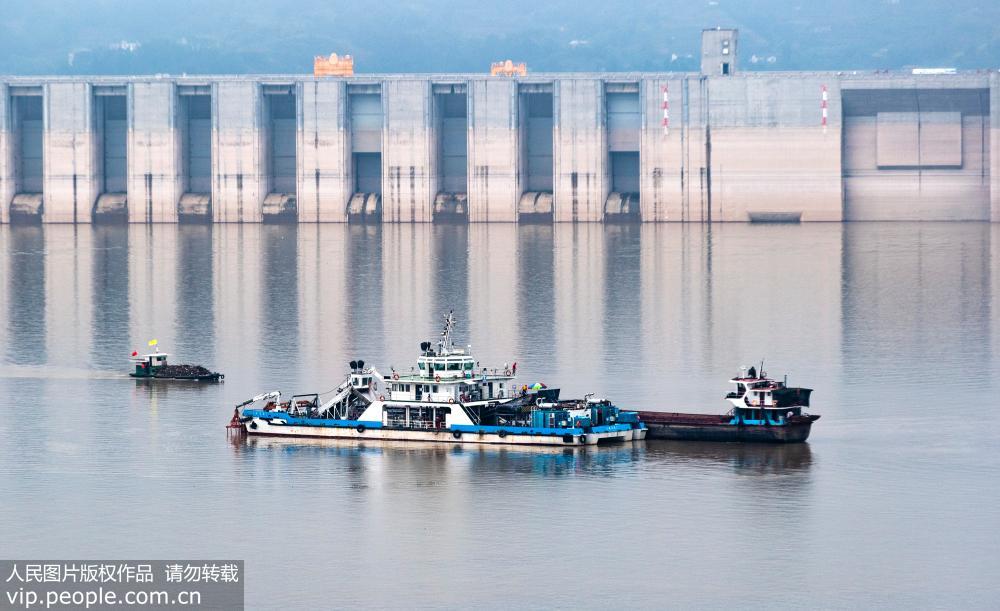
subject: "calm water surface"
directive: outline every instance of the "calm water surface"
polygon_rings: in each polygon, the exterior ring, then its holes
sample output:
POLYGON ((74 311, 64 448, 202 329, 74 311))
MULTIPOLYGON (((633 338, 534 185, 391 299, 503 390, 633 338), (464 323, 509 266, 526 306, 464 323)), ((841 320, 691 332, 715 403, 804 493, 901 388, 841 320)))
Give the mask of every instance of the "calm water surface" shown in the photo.
POLYGON ((1000 227, 986 224, 811 224, 795 226, 386 226, 268 226, 0 227, 0 558, 245 558, 251 608, 476 606, 689 607, 997 607, 1000 596, 1000 427, 994 426, 1000 393, 1000 227), (420 342, 437 334, 440 314, 453 307, 460 322, 458 333, 484 363, 517 362, 521 382, 543 381, 573 396, 595 391, 631 408, 723 412, 727 377, 762 357, 769 372, 815 389, 813 411, 822 415, 808 444, 788 447, 660 442, 573 451, 231 440, 223 429, 236 402, 267 390, 324 392, 336 386, 355 357, 380 366, 410 367, 420 342), (140 384, 125 377, 128 354, 153 338, 179 362, 204 363, 227 374, 224 385, 140 384))

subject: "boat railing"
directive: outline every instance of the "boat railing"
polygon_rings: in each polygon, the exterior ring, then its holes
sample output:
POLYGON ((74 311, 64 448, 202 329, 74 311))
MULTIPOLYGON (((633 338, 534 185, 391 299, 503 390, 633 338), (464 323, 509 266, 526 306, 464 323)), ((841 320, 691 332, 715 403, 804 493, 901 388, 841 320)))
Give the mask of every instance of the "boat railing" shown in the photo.
POLYGON ((386 421, 386 425, 392 427, 406 428, 413 429, 432 430, 440 428, 444 428, 444 420, 440 421, 440 424, 436 426, 434 420, 424 419, 410 419, 408 423, 405 418, 388 418, 386 421))
POLYGON ((408 377, 421 379, 432 380, 439 376, 443 380, 451 381, 458 380, 478 380, 483 379, 484 375, 488 379, 495 379, 512 377, 514 371, 509 368, 505 369, 499 368, 481 368, 472 370, 413 370, 407 373, 399 373, 400 376, 407 375, 408 377))

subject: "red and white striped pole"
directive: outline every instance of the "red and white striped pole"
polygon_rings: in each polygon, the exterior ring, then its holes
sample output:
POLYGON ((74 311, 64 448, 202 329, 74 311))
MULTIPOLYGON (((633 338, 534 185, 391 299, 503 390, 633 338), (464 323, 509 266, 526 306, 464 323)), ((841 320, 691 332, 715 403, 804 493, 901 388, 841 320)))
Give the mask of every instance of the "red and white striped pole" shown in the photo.
POLYGON ((663 116, 662 120, 663 132, 665 136, 669 131, 669 88, 666 84, 661 87, 663 97, 662 104, 663 116))
POLYGON ((826 131, 828 119, 828 92, 826 84, 821 85, 821 122, 824 132, 826 131))

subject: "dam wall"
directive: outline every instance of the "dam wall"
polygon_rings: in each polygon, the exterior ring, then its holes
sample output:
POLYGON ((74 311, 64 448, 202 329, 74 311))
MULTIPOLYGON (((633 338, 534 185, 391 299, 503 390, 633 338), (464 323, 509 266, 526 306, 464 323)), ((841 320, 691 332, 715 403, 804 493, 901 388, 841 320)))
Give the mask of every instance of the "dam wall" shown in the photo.
POLYGON ((128 154, 127 217, 130 222, 144 223, 155 222, 177 222, 179 205, 185 185, 181 153, 181 142, 182 132, 178 125, 184 122, 179 110, 180 104, 173 83, 155 82, 132 82, 129 108, 131 119, 131 125, 128 131, 128 154))
POLYGON ((91 209, 98 195, 103 175, 99 159, 100 149, 97 143, 99 132, 95 123, 94 98, 91 83, 73 81, 46 83, 43 90, 44 127, 43 134, 43 176, 44 214, 50 222, 79 222, 90 216, 91 209))
POLYGON ((301 153, 297 173, 297 217, 300 222, 343 222, 347 220, 346 202, 350 199, 352 188, 349 159, 350 153, 350 144, 347 107, 346 83, 342 81, 316 80, 311 82, 302 82, 297 85, 298 97, 301 102, 301 129, 298 135, 297 151, 301 153), (329 202, 340 202, 340 206, 331 206, 329 202))
POLYGON ((468 116, 470 125, 475 125, 475 129, 468 129, 468 188, 469 220, 475 222, 513 222, 518 220, 517 208, 521 194, 520 169, 520 136, 518 118, 517 82, 509 79, 478 79, 468 83, 469 99, 468 116))
POLYGON ((990 183, 991 221, 1000 223, 1000 71, 994 71, 990 76, 990 108, 998 110, 989 114, 990 131, 989 162, 988 166, 989 170, 990 183))
POLYGON ((9 222, 8 213, 15 191, 14 161, 13 156, 14 148, 11 142, 12 134, 10 122, 11 117, 9 92, 6 84, 0 82, 0 224, 9 222))
POLYGON ((733 63, 726 73, 532 73, 515 77, 466 74, 315 76, 298 75, 146 77, 0 77, 0 222, 79 223, 121 221, 140 223, 209 222, 700 222, 890 220, 1000 220, 1000 120, 994 110, 1000 102, 1000 75, 995 70, 938 74, 835 72, 742 72, 733 63))
POLYGON ((854 220, 991 220, 991 202, 994 197, 991 160, 998 152, 991 150, 991 81, 995 82, 995 74, 987 78, 966 81, 959 86, 949 78, 898 78, 889 83, 876 78, 852 79, 842 95, 843 113, 845 219, 854 220))

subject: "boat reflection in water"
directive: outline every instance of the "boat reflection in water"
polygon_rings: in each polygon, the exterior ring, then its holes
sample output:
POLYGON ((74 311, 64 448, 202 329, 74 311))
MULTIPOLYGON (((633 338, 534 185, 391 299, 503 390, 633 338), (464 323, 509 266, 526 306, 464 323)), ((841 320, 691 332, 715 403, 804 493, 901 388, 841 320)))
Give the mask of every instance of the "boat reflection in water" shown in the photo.
POLYGON ((489 471, 561 475, 583 472, 611 476, 656 471, 666 474, 678 469, 702 469, 712 471, 727 467, 741 476, 784 475, 809 472, 813 462, 812 450, 808 444, 736 444, 732 443, 648 440, 643 444, 556 447, 542 446, 501 446, 458 444, 446 446, 433 442, 409 442, 366 440, 268 437, 233 435, 231 441, 234 451, 250 461, 262 459, 271 452, 286 456, 336 459, 378 457, 394 461, 413 461, 417 466, 438 460, 456 464, 470 462, 489 471))
POLYGON ((712 467, 729 464, 738 475, 778 475, 799 472, 808 472, 813 462, 812 451, 809 444, 736 444, 732 443, 655 440, 647 440, 645 444, 646 460, 675 467, 690 466, 712 467))
POLYGON ((642 445, 631 444, 557 447, 526 445, 513 446, 474 444, 455 444, 445 445, 435 442, 336 439, 247 436, 234 435, 230 438, 234 449, 245 460, 253 461, 265 459, 271 453, 318 460, 333 459, 340 461, 354 459, 363 463, 368 459, 379 459, 397 466, 403 463, 412 463, 415 469, 419 470, 436 461, 455 467, 469 466, 473 471, 483 471, 561 476, 584 472, 608 476, 631 472, 630 465, 637 467, 644 459, 646 453, 642 445))

